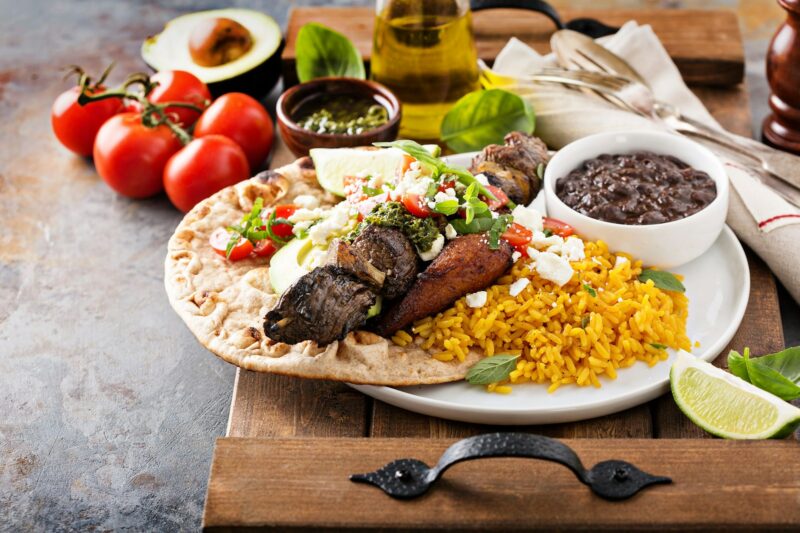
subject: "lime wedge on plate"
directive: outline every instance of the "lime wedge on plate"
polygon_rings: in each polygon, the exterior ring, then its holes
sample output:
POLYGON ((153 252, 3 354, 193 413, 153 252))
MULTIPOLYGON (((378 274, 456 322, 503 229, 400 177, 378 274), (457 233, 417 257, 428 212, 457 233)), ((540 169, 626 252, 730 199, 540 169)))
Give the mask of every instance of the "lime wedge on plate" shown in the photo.
POLYGON ((752 439, 781 438, 789 434, 800 425, 800 409, 711 364, 698 359, 684 351, 680 351, 670 373, 671 390, 676 403, 686 416, 705 431, 723 438, 736 439, 752 439))
MULTIPOLYGON (((325 189, 338 196, 345 196, 343 180, 345 176, 380 176, 385 180, 392 180, 396 173, 403 165, 405 153, 396 148, 380 149, 348 148, 315 148, 310 150, 310 156, 314 163, 319 184, 325 189)), ((437 145, 424 145, 437 158, 441 150, 437 145)))

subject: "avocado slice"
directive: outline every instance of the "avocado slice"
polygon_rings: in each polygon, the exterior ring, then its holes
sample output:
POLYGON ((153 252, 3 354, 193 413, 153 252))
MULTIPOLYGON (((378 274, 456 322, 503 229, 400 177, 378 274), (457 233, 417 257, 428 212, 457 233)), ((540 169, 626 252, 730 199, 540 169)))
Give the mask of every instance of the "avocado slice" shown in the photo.
POLYGON ((281 30, 275 20, 263 13, 249 9, 229 8, 190 13, 173 19, 167 23, 161 33, 147 38, 142 45, 141 54, 146 64, 154 70, 184 70, 190 72, 206 83, 215 98, 227 92, 242 92, 259 99, 267 95, 277 83, 281 70, 281 53, 284 43, 281 30), (240 24, 249 31, 251 42, 250 48, 234 60, 217 66, 201 66, 194 61, 190 52, 190 38, 198 25, 211 19, 230 19, 240 24))

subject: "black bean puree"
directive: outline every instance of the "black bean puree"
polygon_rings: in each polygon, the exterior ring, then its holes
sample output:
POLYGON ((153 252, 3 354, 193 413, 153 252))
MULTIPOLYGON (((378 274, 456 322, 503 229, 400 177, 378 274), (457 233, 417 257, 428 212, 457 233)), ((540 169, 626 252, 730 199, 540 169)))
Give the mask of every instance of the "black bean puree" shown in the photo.
POLYGON ((595 219, 616 223, 636 225, 656 224, 682 219, 702 210, 716 198, 716 184, 707 173, 693 168, 677 158, 648 152, 639 152, 631 154, 602 155, 586 161, 578 168, 556 181, 556 195, 566 204, 580 213, 595 219))

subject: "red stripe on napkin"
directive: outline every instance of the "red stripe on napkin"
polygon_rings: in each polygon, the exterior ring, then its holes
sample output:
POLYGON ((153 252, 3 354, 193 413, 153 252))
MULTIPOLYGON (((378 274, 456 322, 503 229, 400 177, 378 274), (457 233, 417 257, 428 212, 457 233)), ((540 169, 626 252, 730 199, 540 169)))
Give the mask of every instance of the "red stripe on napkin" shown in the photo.
POLYGON ((758 225, 759 229, 770 223, 776 220, 786 218, 800 218, 800 214, 785 214, 772 217, 760 222, 758 225))

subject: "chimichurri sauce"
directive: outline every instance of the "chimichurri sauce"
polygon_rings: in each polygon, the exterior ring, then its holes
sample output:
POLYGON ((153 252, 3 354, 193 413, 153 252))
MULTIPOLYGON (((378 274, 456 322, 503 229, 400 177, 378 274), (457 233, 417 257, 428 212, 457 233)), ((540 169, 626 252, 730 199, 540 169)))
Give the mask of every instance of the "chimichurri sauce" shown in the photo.
POLYGON ((374 129, 388 122, 389 118, 387 109, 371 98, 349 95, 336 94, 332 95, 327 94, 308 99, 299 106, 293 115, 294 120, 303 128, 318 133, 356 135, 374 129))

